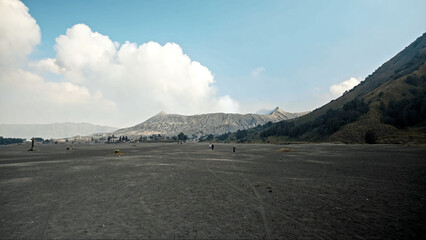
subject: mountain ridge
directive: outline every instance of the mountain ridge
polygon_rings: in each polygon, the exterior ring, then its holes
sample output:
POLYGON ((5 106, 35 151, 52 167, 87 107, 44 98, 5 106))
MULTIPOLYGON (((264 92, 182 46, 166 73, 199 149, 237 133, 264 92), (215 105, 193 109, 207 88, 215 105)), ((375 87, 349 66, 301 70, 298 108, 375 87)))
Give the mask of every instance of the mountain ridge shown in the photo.
POLYGON ((270 115, 262 115, 250 113, 246 114, 230 113, 213 113, 192 115, 168 114, 162 111, 140 124, 127 128, 120 129, 114 132, 114 135, 143 136, 149 136, 154 134, 158 134, 166 136, 175 136, 182 132, 190 136, 195 136, 199 137, 211 134, 218 135, 243 129, 247 129, 254 126, 266 124, 268 122, 277 122, 282 120, 295 118, 300 116, 305 113, 288 113, 277 107, 270 115))

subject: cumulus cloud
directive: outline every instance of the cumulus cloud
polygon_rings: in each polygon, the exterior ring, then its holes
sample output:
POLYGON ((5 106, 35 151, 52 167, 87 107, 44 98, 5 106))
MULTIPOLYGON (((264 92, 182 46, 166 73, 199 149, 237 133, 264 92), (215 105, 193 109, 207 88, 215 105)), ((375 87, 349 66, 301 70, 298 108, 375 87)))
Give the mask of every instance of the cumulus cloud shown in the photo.
POLYGON ((315 102, 312 106, 312 107, 324 105, 330 101, 339 97, 346 91, 350 90, 359 84, 362 80, 361 78, 357 78, 351 77, 349 79, 337 84, 330 86, 328 90, 324 90, 320 88, 315 88, 313 89, 312 94, 315 100, 315 102))
MULTIPOLYGON (((215 112, 239 112, 239 104, 229 96, 218 96, 213 75, 208 68, 197 62, 190 59, 176 43, 159 44, 155 42, 141 44, 126 42, 122 44, 113 41, 106 35, 93 31, 86 24, 77 24, 66 30, 65 34, 56 38, 55 50, 57 54, 55 58, 49 58, 29 63, 31 73, 17 67, 13 68, 9 67, 0 74, 0 80, 2 97, 6 99, 6 89, 8 89, 7 99, 14 99, 7 104, 2 100, 0 110, 12 111, 14 116, 0 117, 0 122, 17 122, 31 115, 40 122, 71 121, 85 121, 120 126, 127 126, 141 122, 161 110, 171 113, 192 114, 215 112), (45 72, 57 75, 54 82, 41 78, 45 72), (41 111, 49 112, 49 114, 36 114, 41 111), (26 109, 25 113, 16 109, 26 109)), ((33 34, 27 35, 23 33, 22 45, 32 47, 28 50, 16 49, 6 53, 12 56, 14 52, 21 59, 31 52, 31 48, 36 44, 33 34)), ((23 12, 20 17, 25 19, 35 30, 30 32, 40 32, 38 26, 28 13, 28 9, 18 1, 23 12)), ((9 57, 0 52, 2 59, 9 57)))
POLYGON ((255 78, 259 76, 262 72, 266 71, 267 70, 263 67, 259 67, 254 69, 253 69, 251 73, 252 77, 256 77, 255 78))
MULTIPOLYGON (((0 73, 0 83, 1 95, 0 108, 2 112, 1 119, 2 122, 14 122, 21 123, 42 122, 73 121, 73 122, 92 121, 99 121, 100 116, 106 119, 110 117, 110 113, 118 113, 116 104, 103 98, 101 93, 92 95, 87 88, 68 82, 48 82, 38 75, 21 69, 13 69, 13 70, 0 73), (93 113, 96 108, 96 114, 93 113)), ((107 124, 105 120, 98 123, 107 124)))
POLYGON ((332 85, 329 90, 330 90, 330 92, 333 97, 337 97, 341 96, 344 92, 351 89, 360 83, 361 79, 356 79, 358 78, 351 77, 351 78, 338 84, 332 85))
POLYGON ((101 91, 105 97, 116 103, 126 117, 141 121, 161 110, 184 114, 192 114, 221 111, 226 112, 238 112, 238 103, 228 96, 217 96, 212 73, 199 63, 190 59, 177 43, 168 43, 163 46, 155 42, 150 42, 139 45, 135 43, 126 42, 120 46, 112 41, 109 37, 93 31, 87 26, 83 24, 78 24, 67 30, 66 35, 58 36, 56 45, 57 55, 56 62, 59 69, 65 69, 64 77, 71 82, 82 84, 92 90, 101 91))
POLYGON ((56 59, 54 58, 48 58, 35 62, 33 62, 29 63, 29 66, 34 70, 39 73, 50 72, 56 74, 61 74, 65 73, 65 69, 60 67, 59 66, 56 62, 56 59))
POLYGON ((27 55, 32 51, 33 47, 39 43, 41 36, 40 29, 35 20, 30 15, 28 12, 28 8, 21 2, 16 0, 2 0, 0 3, 0 66, 22 64, 25 60, 27 55))

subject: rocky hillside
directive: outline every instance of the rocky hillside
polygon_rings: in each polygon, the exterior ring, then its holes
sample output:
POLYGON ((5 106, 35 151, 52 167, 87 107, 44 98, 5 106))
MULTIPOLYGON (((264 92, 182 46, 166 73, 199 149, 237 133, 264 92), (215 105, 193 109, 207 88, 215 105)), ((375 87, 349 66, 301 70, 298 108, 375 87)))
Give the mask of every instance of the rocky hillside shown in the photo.
POLYGON ((238 130, 251 128, 259 125, 263 125, 269 122, 278 122, 284 120, 292 119, 302 115, 305 113, 288 113, 277 107, 277 108, 268 115, 250 114, 232 114, 218 113, 187 116, 175 114, 166 114, 165 112, 161 112, 142 123, 135 126, 118 130, 114 132, 115 137, 123 135, 130 136, 149 136, 155 134, 160 134, 166 136, 175 136, 182 132, 190 137, 194 135, 198 137, 205 136, 210 134, 217 135, 223 134, 229 132, 234 132, 238 130))
POLYGON ((96 133, 101 133, 112 132, 118 129, 113 127, 95 125, 87 123, 54 123, 52 124, 0 124, 0 136, 6 137, 21 138, 25 138, 28 140, 33 137, 39 137, 47 139, 54 138, 64 138, 71 137, 79 135, 84 136, 90 135, 96 133))

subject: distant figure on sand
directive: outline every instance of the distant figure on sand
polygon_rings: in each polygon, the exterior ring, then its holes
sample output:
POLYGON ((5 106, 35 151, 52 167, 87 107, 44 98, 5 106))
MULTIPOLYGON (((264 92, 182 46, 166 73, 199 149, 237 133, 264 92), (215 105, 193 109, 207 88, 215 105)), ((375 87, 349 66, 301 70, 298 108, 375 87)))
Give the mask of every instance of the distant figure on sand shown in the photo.
POLYGON ((214 150, 214 144, 212 144, 211 147, 212 150, 214 150))
POLYGON ((209 143, 209 149, 211 149, 212 145, 213 144, 209 143))
POLYGON ((29 151, 35 151, 35 138, 33 138, 35 137, 31 138, 32 142, 31 149, 30 147, 29 151))

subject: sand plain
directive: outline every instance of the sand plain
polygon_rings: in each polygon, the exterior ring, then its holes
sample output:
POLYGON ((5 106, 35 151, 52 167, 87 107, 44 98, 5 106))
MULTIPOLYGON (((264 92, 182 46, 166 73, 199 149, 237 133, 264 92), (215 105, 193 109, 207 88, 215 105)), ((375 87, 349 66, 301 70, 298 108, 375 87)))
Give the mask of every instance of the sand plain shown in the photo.
POLYGON ((0 239, 26 239, 45 238, 72 239, 163 238, 220 239, 263 238, 302 239, 419 239, 426 237, 426 148, 421 146, 383 145, 347 145, 325 144, 277 145, 247 144, 237 145, 236 153, 232 152, 232 144, 216 144, 213 152, 206 143, 189 144, 163 143, 131 143, 127 144, 76 144, 74 150, 65 150, 70 145, 60 144, 36 145, 38 152, 28 152, 29 145, 14 145, 0 146, 0 239), (120 149, 120 154, 115 154, 114 149, 120 149))

